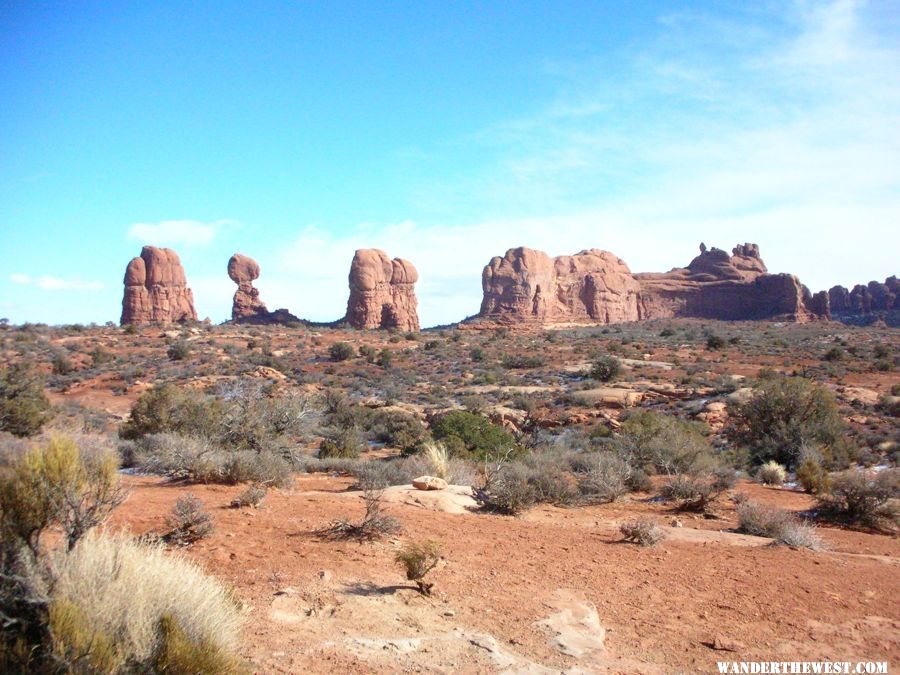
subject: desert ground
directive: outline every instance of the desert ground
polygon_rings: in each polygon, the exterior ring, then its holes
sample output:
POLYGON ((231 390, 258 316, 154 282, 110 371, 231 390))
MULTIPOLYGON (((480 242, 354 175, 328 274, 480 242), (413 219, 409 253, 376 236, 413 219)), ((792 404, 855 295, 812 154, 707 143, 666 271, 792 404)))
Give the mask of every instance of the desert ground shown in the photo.
POLYGON ((35 440, 2 436, 6 454, 60 432, 114 447, 122 454, 121 480, 130 493, 104 527, 137 535, 162 534, 176 500, 189 493, 200 499, 213 522, 212 532, 192 543, 168 548, 234 589, 244 620, 238 654, 252 673, 476 672, 673 673, 715 672, 717 661, 888 661, 893 669, 900 660, 900 547, 894 526, 846 523, 817 517, 818 497, 803 490, 790 470, 783 485, 761 484, 729 433, 734 405, 751 398, 763 377, 798 376, 830 392, 840 413, 850 464, 866 471, 893 471, 898 457, 897 395, 900 382, 900 332, 883 326, 853 327, 831 322, 799 324, 673 320, 594 327, 560 325, 522 331, 445 328, 410 334, 310 326, 57 327, 8 325, 0 333, 0 366, 29 361, 44 374, 54 415, 35 440), (366 426, 363 416, 385 411, 416 421, 426 436, 443 414, 455 410, 470 410, 511 435, 523 460, 540 472, 543 457, 604 451, 636 411, 646 410, 697 423, 718 462, 740 469, 736 480, 699 511, 659 494, 669 477, 654 471, 643 484, 605 503, 561 497, 536 498, 512 515, 485 508, 475 492, 497 461, 461 452, 445 490, 415 490, 407 479, 372 481, 419 458, 366 426), (303 400, 302 423, 278 442, 293 472, 256 505, 232 505, 249 481, 216 481, 148 461, 141 438, 120 439, 136 401, 164 383, 201 394, 233 388, 250 382, 264 398, 303 400), (809 548, 741 532, 738 510, 747 500, 790 512, 814 526, 818 544, 809 548), (393 558, 410 541, 435 541, 440 552, 430 597, 417 591, 393 558), (370 540, 327 535, 330 524, 362 520, 374 484, 383 509, 400 527, 370 540), (334 436, 339 408, 359 422, 360 452, 318 459, 324 440, 334 436), (651 547, 624 541, 619 525, 637 519, 657 525, 662 540, 651 547), (620 371, 606 383, 589 374, 595 362, 614 357, 620 371), (340 342, 351 345, 345 356, 333 347, 340 342))

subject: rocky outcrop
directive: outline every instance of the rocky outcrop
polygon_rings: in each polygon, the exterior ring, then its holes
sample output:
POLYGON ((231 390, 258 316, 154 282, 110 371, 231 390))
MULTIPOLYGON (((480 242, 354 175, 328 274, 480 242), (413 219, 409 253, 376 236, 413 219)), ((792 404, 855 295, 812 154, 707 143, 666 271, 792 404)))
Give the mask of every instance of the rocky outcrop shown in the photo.
POLYGON ((827 294, 811 295, 792 274, 769 274, 756 244, 745 243, 734 247, 732 254, 700 244, 700 253, 687 267, 673 269, 666 273, 632 274, 626 263, 612 253, 595 249, 583 251, 574 255, 551 258, 541 251, 525 248, 510 249, 503 257, 494 257, 484 269, 482 277, 483 297, 480 314, 475 319, 509 324, 558 322, 613 323, 671 317, 692 317, 733 320, 779 318, 804 321, 815 316, 827 316, 827 294))
POLYGON ((892 326, 900 325, 900 283, 896 276, 890 276, 884 282, 870 281, 867 285, 857 284, 851 291, 842 286, 834 286, 827 292, 832 317, 848 323, 865 324, 881 320, 892 326))
POLYGON ((253 281, 259 278, 260 270, 258 263, 251 258, 236 252, 228 261, 228 276, 239 286, 233 298, 232 320, 236 322, 252 322, 257 319, 267 317, 269 313, 266 306, 259 298, 259 290, 253 287, 253 281))
POLYGON ((507 322, 587 321, 609 323, 639 320, 640 316, 639 286, 625 263, 612 253, 595 249, 582 251, 574 255, 551 258, 541 251, 522 247, 508 250, 504 257, 495 257, 484 269, 482 276, 483 300, 479 316, 507 322))
POLYGON ((758 320, 778 317, 798 321, 806 321, 814 316, 804 302, 803 286, 795 276, 787 274, 769 274, 759 254, 758 246, 754 244, 743 244, 735 247, 731 256, 721 249, 701 247, 699 255, 685 268, 677 268, 665 273, 647 273, 634 275, 640 283, 644 318, 690 317, 729 320, 758 320))
POLYGON ((197 314, 194 307, 192 291, 187 286, 184 270, 176 252, 170 249, 144 246, 140 256, 133 258, 127 266, 124 281, 124 292, 121 325, 131 324, 172 323, 197 320, 197 314))
POLYGON ((273 312, 268 311, 267 306, 259 299, 259 290, 254 287, 253 282, 260 277, 260 267, 254 259, 236 252, 228 261, 228 276, 239 286, 233 298, 232 319, 233 323, 258 324, 285 324, 301 322, 299 318, 290 313, 287 309, 279 309, 273 312))
POLYGON ((419 331, 417 303, 414 286, 418 279, 418 272, 411 262, 398 258, 391 260, 384 251, 376 249, 361 249, 356 251, 352 262, 349 277, 350 296, 348 300, 346 320, 353 327, 359 329, 394 328, 404 331, 419 331))

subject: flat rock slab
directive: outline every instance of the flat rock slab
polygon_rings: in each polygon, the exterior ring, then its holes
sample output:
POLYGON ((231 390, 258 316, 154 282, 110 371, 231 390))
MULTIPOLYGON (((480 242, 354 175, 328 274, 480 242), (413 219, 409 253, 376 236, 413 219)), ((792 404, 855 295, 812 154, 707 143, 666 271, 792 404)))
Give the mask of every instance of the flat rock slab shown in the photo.
POLYGON ((606 631, 600 623, 599 617, 595 606, 576 591, 559 589, 546 604, 553 612, 548 618, 534 624, 548 630, 551 634, 551 644, 562 653, 579 659, 589 653, 604 649, 606 631))

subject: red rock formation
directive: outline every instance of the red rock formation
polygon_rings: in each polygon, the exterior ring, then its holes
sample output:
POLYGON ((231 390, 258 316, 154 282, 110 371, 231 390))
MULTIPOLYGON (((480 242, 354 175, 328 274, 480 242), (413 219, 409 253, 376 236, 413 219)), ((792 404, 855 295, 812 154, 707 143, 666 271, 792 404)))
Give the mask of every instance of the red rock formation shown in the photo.
POLYGON ((882 283, 873 280, 866 285, 858 284, 851 291, 841 286, 834 286, 828 292, 832 317, 849 323, 866 324, 878 319, 885 320, 888 325, 895 326, 900 324, 900 283, 896 276, 890 276, 882 283))
POLYGON ((192 291, 187 286, 185 274, 178 255, 172 249, 144 246, 139 257, 133 258, 127 266, 124 281, 125 288, 121 324, 172 323, 198 319, 194 308, 192 291))
POLYGON ((562 256, 552 259, 543 252, 521 247, 507 251, 504 257, 495 257, 484 269, 482 277, 483 299, 480 316, 513 322, 530 321, 588 321, 606 323, 639 320, 640 316, 639 297, 639 286, 624 261, 608 252, 595 249, 583 251, 573 256, 562 256))
POLYGON ((784 274, 769 275, 755 244, 737 245, 730 256, 724 251, 701 244, 700 254, 685 268, 677 268, 662 274, 632 274, 626 264, 614 254, 594 249, 552 259, 542 252, 525 248, 511 249, 502 257, 495 257, 484 269, 482 281, 484 295, 479 318, 503 323, 558 322, 612 323, 679 316, 737 320, 780 317, 803 321, 815 315, 827 316, 826 297, 820 294, 809 302, 817 309, 813 313, 804 300, 804 289, 795 276, 784 274))
POLYGON ((232 320, 236 322, 257 320, 268 316, 269 313, 266 306, 259 298, 259 290, 253 287, 253 281, 260 277, 260 269, 258 263, 249 257, 235 252, 228 262, 228 276, 239 286, 233 297, 232 320))
POLYGON ((647 273, 634 275, 640 283, 644 318, 691 317, 730 320, 752 320, 779 317, 799 321, 809 320, 811 313, 803 302, 803 288, 796 276, 785 274, 768 274, 755 243, 735 246, 732 257, 721 249, 713 248, 707 251, 702 245, 700 254, 691 261, 687 268, 677 268, 665 273, 647 273))
POLYGON ((350 296, 348 301, 346 321, 356 329, 396 328, 404 331, 418 331, 417 301, 414 286, 418 279, 417 270, 411 262, 398 258, 390 260, 385 252, 377 249, 360 249, 355 252, 349 276, 350 296))

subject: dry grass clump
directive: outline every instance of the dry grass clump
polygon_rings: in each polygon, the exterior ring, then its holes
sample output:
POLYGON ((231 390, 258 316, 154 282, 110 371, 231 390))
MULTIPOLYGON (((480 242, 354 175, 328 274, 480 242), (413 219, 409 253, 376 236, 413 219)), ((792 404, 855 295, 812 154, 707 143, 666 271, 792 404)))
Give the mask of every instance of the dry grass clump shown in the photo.
POLYGON ((179 498, 173 508, 171 513, 167 519, 167 525, 172 529, 164 537, 165 541, 179 545, 189 545, 209 535, 213 529, 211 516, 204 510, 202 501, 191 493, 187 493, 179 498))
POLYGON ((800 520, 793 514, 785 510, 766 506, 753 501, 747 500, 737 506, 737 512, 739 524, 738 530, 747 534, 769 538, 778 543, 793 547, 815 550, 822 550, 823 544, 814 525, 800 520))
POLYGON ((267 493, 267 487, 258 485, 251 485, 239 494, 230 504, 231 508, 256 507, 261 504, 267 493))
POLYGON ((363 519, 357 524, 344 519, 334 521, 324 528, 318 531, 319 535, 327 538, 340 539, 355 539, 359 541, 373 541, 390 534, 395 534, 401 530, 400 523, 393 517, 384 513, 382 499, 384 490, 376 489, 367 489, 364 493, 366 509, 363 519))
POLYGON ((231 593, 189 561, 165 553, 162 547, 141 545, 123 536, 96 535, 92 533, 82 539, 71 552, 53 560, 56 578, 50 603, 50 624, 54 651, 68 663, 89 663, 93 669, 110 672, 151 669, 162 673, 161 666, 168 665, 168 672, 233 672, 238 666, 234 656, 241 622, 239 607, 231 593))
POLYGON ((419 593, 430 597, 434 583, 425 583, 424 577, 437 566, 441 558, 438 544, 431 540, 423 542, 408 542, 395 554, 395 561, 404 569, 407 579, 416 583, 419 593))
POLYGON ((624 541, 635 543, 644 547, 650 547, 655 545, 664 539, 666 535, 663 529, 656 525, 652 520, 645 518, 629 521, 620 524, 620 531, 623 536, 624 541))
POLYGON ((782 486, 786 479, 787 474, 785 468, 774 460, 770 460, 759 467, 756 475, 758 480, 765 485, 778 486, 782 486))

